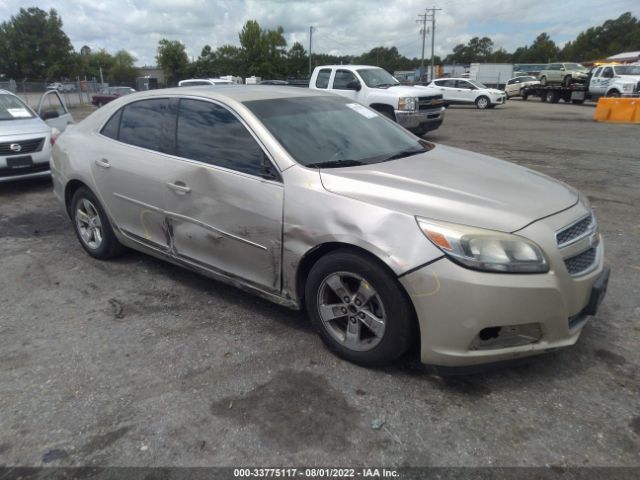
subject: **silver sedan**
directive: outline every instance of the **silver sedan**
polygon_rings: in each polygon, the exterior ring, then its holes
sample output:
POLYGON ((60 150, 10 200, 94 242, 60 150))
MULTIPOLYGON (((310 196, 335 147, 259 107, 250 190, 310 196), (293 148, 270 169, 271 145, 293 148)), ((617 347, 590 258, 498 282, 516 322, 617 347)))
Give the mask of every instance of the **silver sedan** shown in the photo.
POLYGON ((168 260, 292 308, 305 308, 326 345, 343 358, 367 366, 391 363, 418 342, 423 363, 451 367, 492 362, 540 353, 575 343, 589 316, 594 314, 605 293, 608 277, 601 238, 588 200, 576 190, 536 172, 496 159, 424 141, 366 107, 345 98, 318 91, 273 86, 183 87, 139 93, 117 99, 62 135, 54 147, 52 167, 55 194, 69 214, 82 247, 95 259, 110 259, 129 247, 168 260))

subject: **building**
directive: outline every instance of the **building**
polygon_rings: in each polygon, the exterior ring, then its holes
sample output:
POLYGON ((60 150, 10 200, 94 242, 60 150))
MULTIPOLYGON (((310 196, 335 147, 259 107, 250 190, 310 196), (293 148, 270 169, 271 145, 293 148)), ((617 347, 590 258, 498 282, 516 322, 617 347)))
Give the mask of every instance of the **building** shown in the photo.
POLYGON ((156 78, 159 84, 164 85, 166 81, 164 71, 160 67, 156 66, 145 66, 136 68, 138 72, 137 77, 147 77, 156 78))

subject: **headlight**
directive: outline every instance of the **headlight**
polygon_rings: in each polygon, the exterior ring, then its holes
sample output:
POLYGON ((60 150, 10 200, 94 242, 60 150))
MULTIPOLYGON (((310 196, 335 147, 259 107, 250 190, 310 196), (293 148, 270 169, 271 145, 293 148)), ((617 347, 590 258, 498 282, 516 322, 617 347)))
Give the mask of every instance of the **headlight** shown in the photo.
POLYGON ((478 270, 493 272, 518 273, 543 273, 549 270, 548 264, 540 248, 533 242, 517 235, 460 225, 417 218, 420 229, 431 242, 450 258, 463 266, 478 270))
POLYGON ((633 91, 635 84, 631 83, 626 83, 622 85, 622 88, 624 92, 633 92, 633 91))
POLYGON ((412 111, 416 110, 417 104, 417 99, 414 97, 402 97, 399 99, 398 106, 398 110, 412 111))

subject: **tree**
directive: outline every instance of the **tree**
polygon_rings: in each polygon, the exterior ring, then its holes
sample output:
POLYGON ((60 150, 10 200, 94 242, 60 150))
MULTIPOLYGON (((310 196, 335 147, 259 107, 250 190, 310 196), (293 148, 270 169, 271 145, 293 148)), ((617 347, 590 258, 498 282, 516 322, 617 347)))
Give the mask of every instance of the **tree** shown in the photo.
POLYGON ((546 32, 543 32, 537 37, 529 48, 530 61, 534 63, 549 63, 558 59, 560 50, 546 32))
POLYGON ((189 63, 189 61, 184 44, 176 40, 172 41, 167 39, 161 39, 158 44, 156 59, 158 65, 162 68, 167 78, 167 85, 176 85, 179 80, 185 76, 189 63))
POLYGON ((25 9, 21 8, 18 14, 0 25, 0 69, 8 76, 14 78, 46 79, 59 78, 74 68, 73 48, 69 39, 62 29, 62 21, 54 8, 48 12, 35 7, 25 9))
POLYGON ((306 51, 301 43, 295 42, 287 53, 287 76, 296 78, 300 78, 308 72, 308 63, 309 59, 306 51))
POLYGON ((134 66, 136 59, 130 53, 125 50, 120 50, 113 56, 114 63, 108 71, 108 78, 110 83, 120 84, 127 83, 133 83, 136 76, 136 70, 134 66))
POLYGON ((244 74, 249 75, 261 76, 267 78, 276 78, 285 76, 286 64, 286 41, 283 28, 279 26, 274 30, 262 30, 256 20, 251 20, 246 22, 239 34, 239 38, 244 69, 244 74))
POLYGON ((466 44, 468 45, 460 44, 456 45, 453 50, 453 53, 448 55, 444 61, 445 63, 464 64, 469 64, 475 62, 483 62, 492 61, 493 45, 494 47, 493 41, 488 37, 474 37, 466 44))

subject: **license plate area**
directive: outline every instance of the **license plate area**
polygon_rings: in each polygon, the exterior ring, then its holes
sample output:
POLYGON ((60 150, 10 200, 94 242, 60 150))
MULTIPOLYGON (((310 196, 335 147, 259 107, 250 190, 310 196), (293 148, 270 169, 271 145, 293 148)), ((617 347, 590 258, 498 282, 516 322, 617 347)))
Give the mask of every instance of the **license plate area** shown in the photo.
POLYGON ((33 160, 31 156, 20 156, 16 157, 10 157, 6 158, 7 166, 10 169, 15 169, 28 168, 33 166, 33 160))

